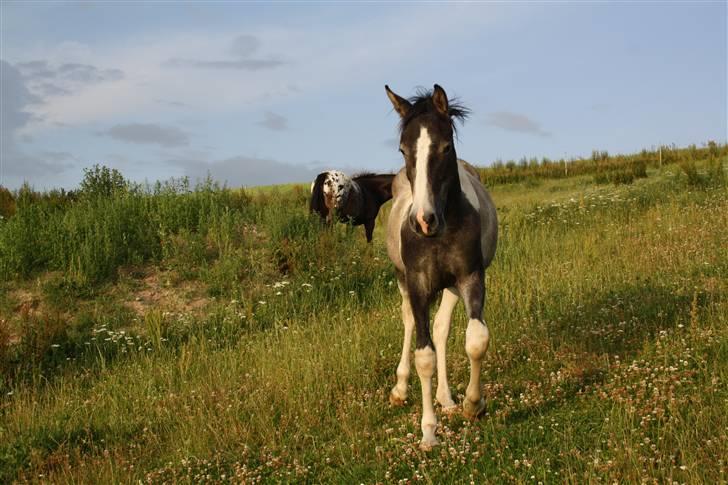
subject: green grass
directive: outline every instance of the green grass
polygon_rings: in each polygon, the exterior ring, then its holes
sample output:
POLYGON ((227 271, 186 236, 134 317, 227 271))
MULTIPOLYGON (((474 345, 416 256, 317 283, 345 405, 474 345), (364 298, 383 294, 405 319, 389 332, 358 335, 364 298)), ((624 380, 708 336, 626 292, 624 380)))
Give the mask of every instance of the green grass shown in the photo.
MULTIPOLYGON (((419 450, 420 387, 413 371, 409 403, 400 409, 387 404, 401 345, 399 297, 384 246, 384 208, 372 245, 367 245, 361 228, 325 228, 307 214, 307 187, 238 192, 214 187, 118 195, 92 205, 82 199, 54 209, 37 199, 0 225, 0 243, 16 252, 0 252, 5 277, 0 287, 0 482, 196 483, 230 481, 366 483, 420 480, 430 483, 546 482, 640 482, 717 483, 726 482, 728 373, 728 193, 713 164, 697 160, 694 173, 672 163, 650 168, 629 184, 598 184, 592 172, 561 179, 540 178, 490 187, 499 211, 501 232, 496 259, 488 271, 486 317, 493 339, 482 370, 487 413, 476 422, 438 414, 441 445, 428 454, 419 450), (53 249, 22 253, 27 240, 58 240, 75 239, 53 249), (170 296, 184 291, 205 303, 192 309, 174 305, 170 296), (121 221, 133 229, 118 235, 114 221, 121 221), (114 242, 97 250, 95 234, 114 242), (160 296, 147 296, 152 279, 160 296), (120 255, 116 237, 128 244, 120 255)), ((454 315, 448 362, 455 399, 461 403, 469 367, 463 348, 465 316, 460 305, 454 315)))

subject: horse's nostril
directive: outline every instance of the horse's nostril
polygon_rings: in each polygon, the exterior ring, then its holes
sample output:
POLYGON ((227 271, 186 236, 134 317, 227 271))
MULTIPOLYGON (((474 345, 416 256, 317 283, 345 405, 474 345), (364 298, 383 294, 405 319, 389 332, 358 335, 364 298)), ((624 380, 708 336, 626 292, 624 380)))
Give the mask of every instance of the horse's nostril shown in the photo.
POLYGON ((415 218, 414 216, 413 227, 418 226, 422 234, 429 236, 435 234, 437 230, 438 225, 438 221, 437 217, 435 213, 430 211, 426 212, 420 209, 417 213, 415 218))

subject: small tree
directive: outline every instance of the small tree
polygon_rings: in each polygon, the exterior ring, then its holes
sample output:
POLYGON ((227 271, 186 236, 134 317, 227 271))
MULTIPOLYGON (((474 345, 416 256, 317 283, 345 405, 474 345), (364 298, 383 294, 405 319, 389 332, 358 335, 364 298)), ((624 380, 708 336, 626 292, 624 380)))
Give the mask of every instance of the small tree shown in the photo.
POLYGON ((117 169, 113 169, 102 165, 95 164, 92 168, 84 168, 84 177, 80 185, 80 193, 84 196, 93 198, 96 197, 110 197, 127 191, 129 185, 122 175, 117 169))

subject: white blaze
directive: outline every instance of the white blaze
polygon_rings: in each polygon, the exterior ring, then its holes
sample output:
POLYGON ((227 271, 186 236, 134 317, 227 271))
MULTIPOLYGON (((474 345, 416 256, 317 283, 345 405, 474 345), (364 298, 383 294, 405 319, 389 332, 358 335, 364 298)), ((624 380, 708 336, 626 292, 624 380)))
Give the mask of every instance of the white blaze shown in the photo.
POLYGON ((422 210, 432 210, 432 206, 431 201, 428 195, 428 172, 430 148, 432 141, 426 128, 422 125, 416 145, 415 172, 415 181, 413 197, 414 212, 416 213, 422 210))

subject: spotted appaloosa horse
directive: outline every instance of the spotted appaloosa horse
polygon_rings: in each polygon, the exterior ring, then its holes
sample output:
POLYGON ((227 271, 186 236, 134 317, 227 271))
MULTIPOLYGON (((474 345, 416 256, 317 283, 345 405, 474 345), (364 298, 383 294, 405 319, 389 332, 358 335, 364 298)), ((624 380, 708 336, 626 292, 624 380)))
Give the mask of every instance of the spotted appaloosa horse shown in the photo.
POLYGON ((380 207, 392 197, 391 187, 394 174, 379 174, 363 173, 350 178, 342 172, 333 170, 319 174, 311 186, 310 211, 317 213, 330 224, 335 216, 339 221, 356 225, 364 224, 367 241, 371 242, 376 220, 380 207))
POLYGON ((456 409, 447 381, 446 364, 446 346, 452 313, 459 297, 463 298, 468 319, 465 348, 471 364, 470 378, 463 404, 463 414, 472 420, 483 411, 485 404, 481 394, 481 364, 489 344, 489 331, 482 317, 485 293, 484 275, 495 254, 497 239, 497 218, 495 206, 472 167, 457 159, 453 139, 455 120, 462 120, 469 114, 467 109, 447 98, 445 91, 436 84, 432 92, 424 92, 408 100, 400 97, 385 86, 388 97, 401 118, 400 129, 400 151, 404 155, 405 166, 395 177, 393 184, 393 205, 389 218, 387 232, 387 250, 395 268, 402 299, 402 313, 404 325, 404 340, 401 358, 396 372, 397 382, 390 394, 392 404, 402 404, 407 396, 412 332, 416 327, 415 366, 421 383, 423 411, 421 425, 423 436, 419 447, 427 450, 438 443, 435 432, 437 422, 432 401, 432 377, 437 368, 437 387, 436 398, 446 413, 456 409), (429 308, 441 290, 443 292, 440 306, 435 316, 432 337, 430 333, 429 308))

